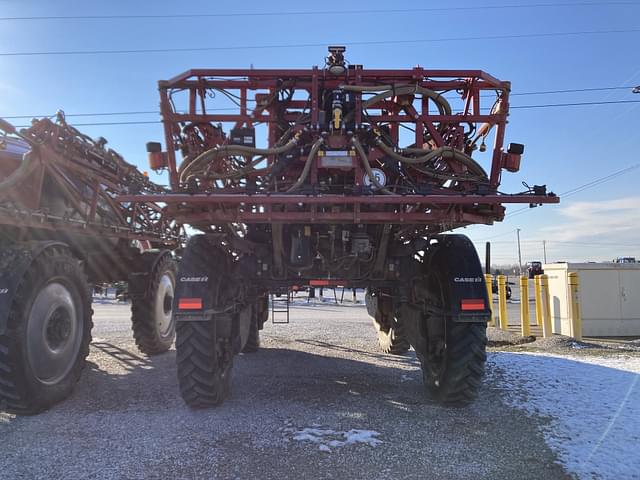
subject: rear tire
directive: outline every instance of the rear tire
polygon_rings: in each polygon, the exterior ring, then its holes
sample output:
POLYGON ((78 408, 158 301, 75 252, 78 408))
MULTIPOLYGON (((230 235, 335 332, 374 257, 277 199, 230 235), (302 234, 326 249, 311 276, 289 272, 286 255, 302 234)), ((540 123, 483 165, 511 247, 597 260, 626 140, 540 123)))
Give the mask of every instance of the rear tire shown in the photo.
POLYGON ((486 324, 451 324, 447 325, 447 342, 442 363, 438 365, 425 364, 424 357, 419 356, 423 367, 423 377, 426 385, 431 391, 437 400, 445 404, 460 406, 467 405, 477 398, 478 392, 481 385, 485 370, 486 354, 485 350, 487 342, 486 331, 486 324))
POLYGON ((257 299, 254 307, 250 326, 248 338, 242 350, 242 353, 254 353, 258 351, 260 346, 260 331, 268 318, 269 310, 268 296, 265 295, 257 299))
MULTIPOLYGON (((463 235, 442 235, 432 251, 425 255, 427 262, 422 267, 422 290, 426 292, 423 322, 426 349, 417 351, 422 367, 425 384, 437 400, 444 404, 461 406, 469 404, 477 397, 485 370, 487 337, 486 332, 486 323, 464 319, 457 319, 450 313, 456 311, 454 288, 462 288, 454 284, 453 279, 457 277, 482 279, 482 269, 473 244, 463 235)), ((474 298, 480 298, 487 304, 486 290, 483 285, 466 292, 474 298)))
MULTIPOLYGON (((228 306, 229 298, 234 298, 232 273, 233 267, 231 257, 205 235, 197 235, 190 238, 179 266, 178 278, 195 276, 207 278, 206 288, 198 291, 213 297, 202 302, 221 312, 231 310, 225 313, 200 314, 198 320, 191 320, 176 318, 176 351, 177 373, 181 395, 186 404, 193 408, 206 408, 220 405, 230 395, 231 375, 234 351, 231 334, 233 321, 233 307, 228 306)), ((184 283, 179 283, 176 298, 194 294, 191 290, 187 290, 184 283)))
POLYGON ((32 263, 19 284, 9 313, 6 333, 0 336, 0 406, 10 412, 22 414, 35 414, 47 409, 69 396, 79 379, 89 352, 92 323, 91 296, 87 278, 79 260, 64 246, 52 246, 43 251, 32 263))
POLYGON ((377 334, 379 346, 383 353, 397 355, 401 355, 407 352, 410 348, 410 344, 405 334, 401 323, 395 318, 391 312, 391 299, 388 297, 381 297, 376 292, 372 292, 368 290, 365 294, 365 301, 368 313, 371 317, 377 334), (389 302, 384 304, 380 302, 389 302))
POLYGON ((132 299, 131 309, 132 313, 132 329, 136 345, 141 352, 147 355, 153 355, 163 353, 169 350, 175 338, 175 320, 172 315, 173 301, 176 283, 177 267, 176 262, 168 255, 164 255, 157 263, 150 274, 149 287, 145 297, 132 299))
POLYGON ((252 317, 247 340, 242 350, 242 353, 254 353, 258 351, 260 346, 260 337, 258 323, 258 319, 256 313, 252 317))
POLYGON ((225 358, 229 353, 225 346, 218 341, 215 329, 215 319, 201 322, 178 322, 176 342, 178 380, 182 397, 187 405, 192 408, 203 408, 221 405, 230 394, 230 389, 232 362, 232 352, 230 358, 225 358))
POLYGON ((374 318, 373 319, 373 323, 377 333, 379 346, 383 353, 397 355, 401 355, 409 351, 410 345, 399 323, 394 318, 392 327, 385 327, 374 318))

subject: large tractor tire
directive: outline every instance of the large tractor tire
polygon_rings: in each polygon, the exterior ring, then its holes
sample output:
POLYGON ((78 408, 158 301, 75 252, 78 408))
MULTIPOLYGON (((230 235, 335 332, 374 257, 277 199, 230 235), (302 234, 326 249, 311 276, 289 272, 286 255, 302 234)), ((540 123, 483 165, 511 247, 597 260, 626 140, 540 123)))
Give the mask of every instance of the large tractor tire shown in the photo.
POLYGON ((258 351, 260 346, 260 331, 262 328, 268 317, 269 312, 268 307, 268 296, 265 296, 258 298, 254 307, 247 340, 242 350, 242 353, 254 353, 258 351))
POLYGON ((232 268, 230 257, 205 235, 195 235, 188 243, 178 269, 178 278, 196 278, 202 280, 197 282, 179 282, 174 305, 176 312, 176 352, 178 380, 182 397, 186 404, 193 408, 202 408, 220 405, 230 394, 232 364, 235 351, 231 339, 233 314, 229 312, 226 304, 233 281, 230 275, 232 268), (199 299, 207 309, 213 310, 218 313, 205 313, 202 308, 184 313, 180 308, 180 298, 199 299))
POLYGON ((248 337, 246 342, 242 350, 242 353, 254 353, 258 351, 260 346, 260 336, 259 332, 258 319, 256 315, 254 315, 251 320, 248 337))
POLYGON ((439 361, 426 361, 422 355, 419 356, 422 366, 425 384, 439 402, 450 405, 459 406, 467 405, 477 398, 478 392, 481 385, 485 370, 487 337, 486 336, 486 324, 447 324, 447 342, 446 347, 439 361))
POLYGON ((170 254, 166 253, 158 259, 148 276, 148 287, 144 296, 132 298, 132 329, 136 345, 141 352, 147 355, 159 354, 169 350, 175 338, 175 320, 173 316, 173 304, 176 282, 177 266, 170 254))
POLYGON ((230 347, 218 338, 216 330, 217 319, 212 315, 208 321, 188 322, 178 322, 176 344, 178 379, 182 398, 189 407, 196 408, 203 408, 221 405, 230 394, 232 362, 233 354, 230 347))
POLYGON ((367 291, 365 295, 365 302, 368 312, 372 319, 373 325, 376 331, 380 349, 384 353, 396 355, 401 355, 407 352, 410 348, 410 344, 403 330, 402 325, 394 316, 391 310, 391 298, 387 299, 389 304, 386 308, 381 304, 386 301, 381 297, 374 295, 371 291, 367 291))
POLYGON ((383 353, 395 355, 402 355, 409 351, 410 345, 404 334, 401 326, 397 321, 393 320, 393 326, 387 326, 382 324, 374 318, 373 323, 376 330, 380 349, 383 353))
POLYGON ((429 261, 421 281, 423 286, 429 293, 428 305, 424 320, 428 348, 424 351, 416 350, 421 362, 425 384, 439 402, 450 405, 467 405, 476 398, 484 375, 486 358, 486 321, 489 301, 483 281, 482 269, 474 247, 466 237, 461 235, 445 235, 440 237, 441 243, 429 257, 429 261), (474 299, 485 307, 476 311, 458 311, 462 302, 461 298, 474 299))
POLYGON ((47 409, 69 396, 79 379, 89 351, 92 323, 91 295, 87 279, 80 261, 63 245, 53 244, 38 254, 17 283, 4 332, 0 337, 0 409, 19 414, 35 414, 47 409))

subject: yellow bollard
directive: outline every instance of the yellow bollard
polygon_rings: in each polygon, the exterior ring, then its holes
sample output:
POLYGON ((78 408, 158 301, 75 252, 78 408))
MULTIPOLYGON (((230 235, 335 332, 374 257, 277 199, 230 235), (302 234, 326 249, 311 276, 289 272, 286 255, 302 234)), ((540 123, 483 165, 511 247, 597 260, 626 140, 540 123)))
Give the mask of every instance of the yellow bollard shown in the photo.
POLYGON ((488 298, 489 307, 490 311, 490 319, 487 326, 495 327, 495 321, 493 309, 492 278, 492 274, 485 274, 485 280, 488 298))
POLYGON ((548 281, 548 276, 545 274, 539 276, 540 278, 541 294, 543 307, 542 312, 542 321, 543 337, 547 338, 552 336, 551 311, 550 299, 548 281))
POLYGON ((501 329, 507 331, 508 329, 507 307, 506 302, 506 279, 504 275, 498 275, 497 279, 498 281, 498 291, 499 313, 499 321, 501 329))
POLYGON ((535 305, 536 309, 536 323, 538 327, 542 327, 542 316, 543 318, 542 309, 543 307, 542 302, 540 276, 536 275, 534 278, 535 305))
POLYGON ((520 276, 520 300, 521 322, 521 332, 522 336, 527 337, 530 335, 530 315, 529 308, 528 285, 528 276, 520 276))
POLYGON ((579 291, 579 277, 577 272, 570 272, 568 275, 568 280, 570 297, 571 313, 571 317, 572 335, 576 340, 581 341, 582 339, 582 330, 579 291))

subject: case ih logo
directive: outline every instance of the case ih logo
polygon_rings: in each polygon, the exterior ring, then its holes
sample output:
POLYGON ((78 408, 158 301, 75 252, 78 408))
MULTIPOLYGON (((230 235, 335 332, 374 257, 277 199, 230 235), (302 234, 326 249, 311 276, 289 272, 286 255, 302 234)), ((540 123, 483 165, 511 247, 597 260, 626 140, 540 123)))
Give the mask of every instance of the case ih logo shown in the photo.
POLYGON ((208 280, 208 276, 203 276, 201 277, 182 277, 180 278, 180 282, 207 282, 208 280))
POLYGON ((459 283, 479 283, 483 281, 483 277, 454 277, 454 282, 459 283))

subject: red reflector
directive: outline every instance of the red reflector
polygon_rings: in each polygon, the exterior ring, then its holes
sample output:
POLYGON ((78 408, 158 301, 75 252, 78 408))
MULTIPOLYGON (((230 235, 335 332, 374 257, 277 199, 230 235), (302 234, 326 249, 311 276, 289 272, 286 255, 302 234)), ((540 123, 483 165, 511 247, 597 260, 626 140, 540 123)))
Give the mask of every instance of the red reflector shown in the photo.
POLYGON ((326 286, 330 284, 329 280, 310 280, 309 283, 310 286, 326 286))
POLYGON ((202 309, 202 299, 198 298, 181 298, 178 302, 178 308, 181 310, 187 310, 202 309))
POLYGON ((476 310, 485 310, 485 303, 483 299, 462 299, 461 302, 461 308, 463 311, 476 310))

